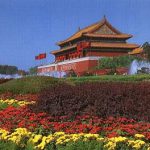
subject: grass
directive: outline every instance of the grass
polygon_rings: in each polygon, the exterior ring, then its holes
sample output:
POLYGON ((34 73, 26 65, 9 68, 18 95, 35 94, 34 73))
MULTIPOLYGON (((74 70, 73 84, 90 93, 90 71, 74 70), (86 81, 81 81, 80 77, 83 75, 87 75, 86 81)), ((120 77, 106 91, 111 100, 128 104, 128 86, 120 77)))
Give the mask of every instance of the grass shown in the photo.
POLYGON ((119 75, 107 75, 97 76, 79 77, 74 77, 62 79, 58 79, 50 77, 41 76, 23 77, 25 78, 11 80, 5 83, 1 84, 0 85, 0 94, 3 93, 10 92, 14 94, 26 94, 30 93, 31 94, 40 92, 43 89, 53 85, 57 84, 61 82, 65 82, 69 84, 83 83, 86 82, 129 82, 146 81, 150 81, 150 75, 143 74, 141 75, 125 75, 127 76, 119 75))
POLYGON ((0 93, 11 92, 15 94, 20 94, 33 93, 37 93, 41 91, 43 89, 50 86, 57 84, 59 82, 60 82, 58 79, 49 77, 34 76, 32 77, 26 77, 19 79, 15 79, 2 84, 0 84, 0 93))

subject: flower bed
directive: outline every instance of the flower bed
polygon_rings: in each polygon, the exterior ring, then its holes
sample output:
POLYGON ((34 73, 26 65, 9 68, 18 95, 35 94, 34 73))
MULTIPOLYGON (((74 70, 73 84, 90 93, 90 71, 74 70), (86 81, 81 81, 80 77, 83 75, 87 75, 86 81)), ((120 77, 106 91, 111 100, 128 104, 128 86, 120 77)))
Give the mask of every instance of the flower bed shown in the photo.
POLYGON ((7 104, 7 107, 0 111, 0 149, 8 149, 12 150, 12 146, 15 150, 19 149, 42 150, 42 149, 49 150, 77 150, 75 149, 83 150, 87 149, 92 150, 97 150, 101 149, 108 150, 118 150, 122 149, 131 150, 131 149, 144 150, 150 149, 150 123, 148 122, 136 121, 136 120, 123 117, 111 117, 103 118, 96 116, 85 115, 69 116, 52 116, 46 113, 42 112, 34 112, 28 108, 29 103, 31 105, 36 102, 20 101, 19 101, 13 99, 9 100, 0 100, 0 104, 7 104))
POLYGON ((67 134, 64 132, 56 132, 52 134, 49 134, 46 136, 40 134, 36 134, 29 131, 25 128, 18 128, 13 132, 11 133, 5 130, 1 129, 0 130, 0 139, 1 141, 12 142, 21 147, 27 147, 32 144, 32 149, 41 149, 39 150, 48 149, 53 149, 58 150, 65 149, 69 147, 72 149, 79 147, 83 149, 89 148, 89 144, 90 145, 95 149, 107 149, 111 150, 116 149, 133 149, 131 148, 138 149, 148 149, 150 148, 150 144, 148 144, 146 139, 144 135, 140 134, 135 134, 133 139, 121 136, 109 138, 105 137, 105 138, 100 136, 99 134, 82 133, 74 134, 67 134))
POLYGON ((150 121, 150 102, 149 104, 150 96, 150 82, 128 83, 106 82, 104 83, 92 83, 88 82, 90 83, 85 83, 76 85, 60 84, 56 86, 47 89, 41 92, 36 104, 31 107, 36 112, 42 111, 50 114, 51 115, 70 115, 72 116, 77 115, 82 115, 86 113, 104 118, 111 116, 117 117, 116 116, 132 118, 132 119, 150 121))

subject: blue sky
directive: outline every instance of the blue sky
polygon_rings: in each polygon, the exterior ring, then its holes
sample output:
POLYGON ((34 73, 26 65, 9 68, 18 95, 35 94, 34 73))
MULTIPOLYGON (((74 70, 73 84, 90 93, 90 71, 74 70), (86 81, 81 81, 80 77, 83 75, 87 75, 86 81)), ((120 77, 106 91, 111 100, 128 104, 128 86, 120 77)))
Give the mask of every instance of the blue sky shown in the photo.
POLYGON ((133 34, 135 36, 128 41, 139 44, 142 44, 146 41, 150 42, 150 0, 0 0, 0 64, 16 65, 20 69, 27 69, 39 63, 34 60, 35 55, 45 52, 49 54, 46 60, 43 60, 44 63, 52 62, 55 59, 48 53, 52 50, 58 49, 58 46, 56 46, 56 42, 63 40, 77 31, 79 26, 82 28, 86 26, 96 22, 102 19, 105 14, 112 25, 121 31, 125 33, 133 34))

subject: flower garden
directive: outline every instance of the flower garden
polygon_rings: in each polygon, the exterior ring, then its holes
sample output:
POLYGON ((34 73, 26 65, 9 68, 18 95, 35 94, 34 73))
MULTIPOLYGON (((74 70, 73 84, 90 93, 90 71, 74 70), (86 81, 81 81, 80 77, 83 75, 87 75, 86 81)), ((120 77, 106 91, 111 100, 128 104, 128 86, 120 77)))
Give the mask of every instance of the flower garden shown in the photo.
POLYGON ((87 83, 89 84, 77 85, 67 85, 61 84, 56 86, 50 87, 43 91, 41 93, 37 100, 25 99, 20 100, 14 99, 0 99, 0 149, 13 150, 101 150, 150 150, 150 130, 149 113, 149 105, 148 100, 150 96, 149 90, 146 90, 150 85, 146 83, 127 84, 125 83, 120 84, 116 83, 106 83, 95 84, 87 83), (134 100, 138 102, 130 108, 130 106, 134 100), (98 102, 93 100, 97 97, 101 97, 98 102), (112 104, 113 105, 109 106, 111 96, 112 104), (114 101, 118 98, 119 104, 114 101), (96 95, 100 89, 101 86, 101 92, 96 95), (142 110, 143 112, 137 114, 137 112, 142 110), (85 89, 83 93, 80 90, 85 89), (85 101, 81 103, 80 99, 85 101), (125 88, 123 91, 118 89, 122 89, 125 88), (137 101, 142 98, 142 101, 137 101), (127 101, 122 101, 119 99, 125 100, 127 101), (107 107, 103 106, 107 104, 107 107), (111 108, 114 111, 110 111, 111 108), (102 98, 105 97, 105 100, 102 98), (116 108, 112 107, 116 106, 116 108))

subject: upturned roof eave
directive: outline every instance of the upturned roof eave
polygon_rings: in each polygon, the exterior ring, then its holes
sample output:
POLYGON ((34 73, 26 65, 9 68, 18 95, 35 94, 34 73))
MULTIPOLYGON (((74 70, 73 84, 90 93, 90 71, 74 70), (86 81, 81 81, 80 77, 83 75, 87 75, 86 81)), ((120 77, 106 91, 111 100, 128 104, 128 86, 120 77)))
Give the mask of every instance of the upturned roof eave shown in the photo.
POLYGON ((143 48, 139 47, 140 48, 137 48, 128 53, 129 55, 133 55, 140 54, 144 52, 143 48))

